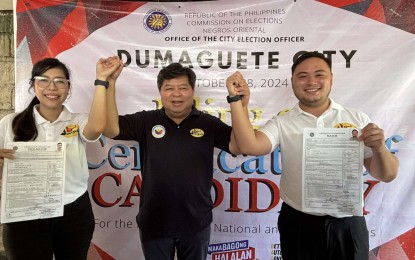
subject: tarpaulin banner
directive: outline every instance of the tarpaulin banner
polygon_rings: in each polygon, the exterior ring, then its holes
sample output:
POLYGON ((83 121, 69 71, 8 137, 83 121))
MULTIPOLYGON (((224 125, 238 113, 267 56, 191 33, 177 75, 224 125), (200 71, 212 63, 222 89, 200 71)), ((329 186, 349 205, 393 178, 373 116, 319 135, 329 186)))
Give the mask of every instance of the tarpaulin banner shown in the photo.
MULTIPOLYGON (((231 124, 225 79, 235 71, 240 71, 246 79, 251 91, 249 113, 252 124, 257 128, 263 125, 273 116, 294 106, 298 102, 291 89, 291 67, 293 60, 304 51, 317 51, 323 53, 332 60, 334 80, 330 96, 338 103, 363 111, 386 132, 386 147, 400 159, 399 177, 390 183, 379 183, 364 171, 364 210, 370 237, 370 259, 415 259, 415 111, 415 50, 415 4, 408 0, 345 1, 231 0, 165 3, 122 1, 17 0, 16 5, 16 111, 22 111, 34 95, 28 92, 30 73, 33 64, 44 57, 56 57, 68 65, 72 73, 71 84, 71 95, 66 104, 70 111, 88 113, 91 104, 95 77, 95 64, 99 58, 118 54, 126 65, 117 82, 117 102, 120 115, 162 107, 156 83, 158 70, 173 62, 179 62, 194 69, 197 76, 195 91, 195 105, 199 109, 231 124)), ((282 166, 278 149, 265 156, 233 156, 217 149, 214 155, 214 183, 211 193, 214 205, 211 242, 208 259, 281 259, 277 220, 281 204, 279 185, 282 166)), ((89 259, 143 259, 136 220, 141 188, 139 143, 122 142, 103 137, 99 141, 88 146, 88 157, 90 172, 90 193, 96 220, 96 226, 89 259)))

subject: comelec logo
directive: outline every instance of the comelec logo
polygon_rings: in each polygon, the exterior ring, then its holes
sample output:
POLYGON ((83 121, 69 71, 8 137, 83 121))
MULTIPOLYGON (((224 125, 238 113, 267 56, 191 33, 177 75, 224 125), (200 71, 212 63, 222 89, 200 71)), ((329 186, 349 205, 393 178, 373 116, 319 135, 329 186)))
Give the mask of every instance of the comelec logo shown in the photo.
POLYGON ((144 18, 144 26, 146 29, 148 31, 155 34, 158 33, 163 33, 169 29, 172 23, 172 19, 169 13, 163 10, 159 9, 153 9, 149 11, 148 11, 144 18))

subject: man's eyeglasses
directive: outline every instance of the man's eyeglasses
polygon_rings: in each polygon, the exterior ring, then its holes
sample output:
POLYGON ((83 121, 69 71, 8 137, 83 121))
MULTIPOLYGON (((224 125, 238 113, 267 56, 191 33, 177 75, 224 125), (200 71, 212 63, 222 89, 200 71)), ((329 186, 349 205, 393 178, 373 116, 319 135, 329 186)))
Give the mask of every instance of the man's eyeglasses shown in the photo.
POLYGON ((64 89, 68 87, 70 82, 68 79, 62 78, 56 78, 50 79, 49 77, 45 76, 35 76, 34 79, 38 87, 43 89, 49 87, 52 81, 53 81, 55 86, 60 89, 64 89))

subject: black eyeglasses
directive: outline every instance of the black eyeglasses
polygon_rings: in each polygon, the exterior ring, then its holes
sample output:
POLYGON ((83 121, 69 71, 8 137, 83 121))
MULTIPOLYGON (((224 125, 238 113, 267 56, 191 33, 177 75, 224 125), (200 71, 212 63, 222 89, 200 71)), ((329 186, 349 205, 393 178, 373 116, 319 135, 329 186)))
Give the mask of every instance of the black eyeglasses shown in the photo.
POLYGON ((64 89, 68 87, 70 82, 68 79, 62 78, 57 77, 57 78, 50 79, 49 77, 45 76, 35 76, 34 78, 35 82, 39 88, 43 89, 49 87, 52 81, 56 87, 60 89, 64 89))

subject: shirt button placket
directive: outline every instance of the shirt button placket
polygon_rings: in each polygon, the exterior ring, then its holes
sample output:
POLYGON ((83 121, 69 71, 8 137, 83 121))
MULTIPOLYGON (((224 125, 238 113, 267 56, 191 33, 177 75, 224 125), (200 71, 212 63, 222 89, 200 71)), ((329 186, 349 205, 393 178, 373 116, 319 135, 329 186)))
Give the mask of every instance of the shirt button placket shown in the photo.
POLYGON ((52 134, 53 129, 52 125, 48 124, 47 123, 46 130, 46 141, 53 141, 53 132, 52 134))
POLYGON ((324 125, 324 121, 322 117, 320 117, 316 119, 316 127, 318 128, 322 128, 326 127, 324 125))

